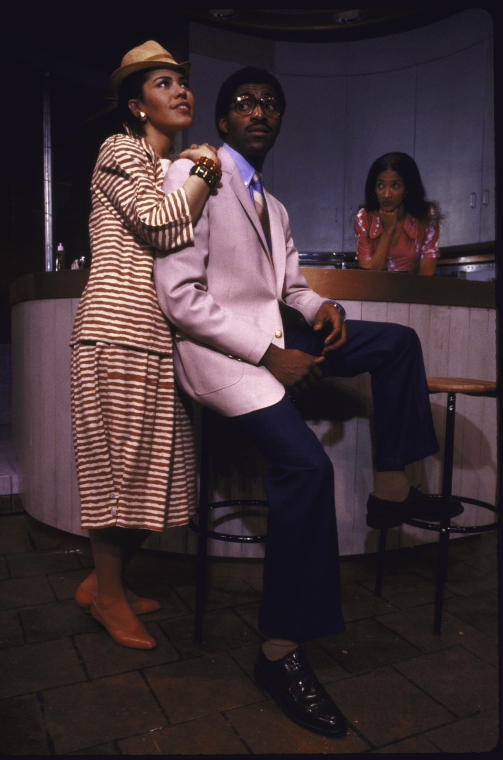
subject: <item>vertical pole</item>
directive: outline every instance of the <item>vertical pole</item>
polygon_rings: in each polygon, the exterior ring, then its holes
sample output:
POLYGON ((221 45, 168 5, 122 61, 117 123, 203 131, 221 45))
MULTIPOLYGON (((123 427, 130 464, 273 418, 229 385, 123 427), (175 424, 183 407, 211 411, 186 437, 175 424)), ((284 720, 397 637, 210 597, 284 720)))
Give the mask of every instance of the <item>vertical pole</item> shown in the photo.
POLYGON ((198 523, 199 529, 196 566, 196 591, 195 614, 195 626, 194 643, 198 645, 202 644, 203 636, 203 619, 206 597, 207 577, 207 539, 210 466, 210 424, 211 420, 209 410, 203 406, 202 411, 200 461, 200 477, 199 516, 198 523))
POLYGON ((45 243, 45 271, 49 272, 53 270, 53 227, 52 204, 52 159, 51 136, 50 102, 49 79, 49 72, 45 72, 44 77, 43 100, 43 141, 44 163, 44 221, 45 243))
POLYGON ((441 635, 441 625, 444 585, 447 579, 449 530, 450 520, 449 513, 452 490, 453 459, 454 453, 454 433, 456 396, 453 392, 448 394, 445 433, 444 458, 442 485, 441 517, 438 553, 435 609, 433 634, 437 636, 441 635))

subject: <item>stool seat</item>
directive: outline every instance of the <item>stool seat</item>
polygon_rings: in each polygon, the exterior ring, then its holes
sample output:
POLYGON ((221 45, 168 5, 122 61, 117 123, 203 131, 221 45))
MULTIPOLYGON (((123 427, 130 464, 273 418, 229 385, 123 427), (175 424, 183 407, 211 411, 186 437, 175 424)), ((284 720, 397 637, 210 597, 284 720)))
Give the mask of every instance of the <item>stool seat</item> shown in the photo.
POLYGON ((496 382, 492 381, 450 377, 427 377, 427 383, 429 392, 433 393, 442 392, 460 393, 472 395, 483 395, 495 393, 497 388, 496 382))

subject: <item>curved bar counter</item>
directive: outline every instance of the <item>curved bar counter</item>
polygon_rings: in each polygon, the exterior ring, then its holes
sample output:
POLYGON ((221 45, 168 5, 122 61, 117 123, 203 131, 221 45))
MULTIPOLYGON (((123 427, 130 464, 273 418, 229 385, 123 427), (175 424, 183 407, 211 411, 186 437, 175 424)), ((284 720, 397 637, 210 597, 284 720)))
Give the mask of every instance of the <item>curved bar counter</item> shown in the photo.
MULTIPOLYGON (((70 410, 70 355, 69 340, 79 298, 87 280, 87 270, 29 274, 11 286, 13 383, 13 433, 20 471, 21 496, 26 509, 34 518, 62 530, 80 534, 79 500, 73 452, 70 410)), ((413 327, 421 338, 427 374, 494 380, 496 376, 495 283, 370 271, 304 268, 309 285, 324 298, 335 298, 345 306, 348 318, 399 323, 413 327)), ((366 374, 347 380, 323 380, 319 390, 302 401, 303 413, 332 460, 335 471, 336 504, 340 554, 359 554, 377 550, 377 532, 366 527, 366 500, 373 486, 370 377, 366 374)), ((497 475, 496 426, 496 400, 459 395, 457 405, 453 492, 495 503, 497 475)), ((235 440, 223 419, 215 431, 214 484, 215 500, 243 496, 242 481, 246 472, 246 493, 253 498, 260 498, 264 463, 240 441, 235 440)), ((410 479, 426 492, 439 493, 442 463, 440 454, 408 467, 410 479)), ((191 553, 195 550, 195 536, 185 527, 150 536, 146 547, 191 553)), ((389 548, 433 541, 432 534, 407 526, 390 531, 389 548)), ((262 556, 263 546, 210 542, 210 552, 215 555, 255 557, 262 556)), ((259 516, 239 515, 233 519, 229 532, 260 533, 259 516)), ((433 417, 441 449, 445 414, 445 393, 432 396, 433 417)), ((467 508, 458 523, 475 524, 479 517, 476 509, 467 508)), ((216 519, 220 526, 227 519, 223 510, 216 519)))

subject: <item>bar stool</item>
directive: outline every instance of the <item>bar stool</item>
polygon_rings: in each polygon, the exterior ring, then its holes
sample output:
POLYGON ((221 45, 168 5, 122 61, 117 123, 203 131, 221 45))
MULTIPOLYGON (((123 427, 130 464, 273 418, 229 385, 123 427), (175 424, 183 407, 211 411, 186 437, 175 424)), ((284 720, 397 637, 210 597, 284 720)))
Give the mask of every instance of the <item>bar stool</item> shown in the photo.
MULTIPOLYGON (((440 533, 437 560, 436 591, 433 635, 440 635, 444 585, 447 579, 449 537, 451 533, 468 534, 477 534, 497 529, 498 523, 494 522, 476 526, 451 526, 449 513, 452 499, 486 509, 494 513, 498 512, 496 507, 484 501, 461 496, 452 496, 452 483, 454 444, 454 433, 456 393, 484 397, 496 397, 496 382, 462 378, 440 377, 432 377, 427 380, 429 393, 447 393, 447 407, 443 464, 442 493, 428 497, 440 507, 440 520, 433 522, 411 517, 404 520, 405 524, 440 533)), ((374 595, 380 597, 385 553, 387 528, 380 530, 375 590, 374 595)))
POLYGON ((252 535, 248 536, 217 532, 208 528, 209 511, 223 507, 268 507, 267 501, 254 499, 235 499, 210 502, 210 459, 211 437, 211 418, 215 413, 203 406, 202 415, 200 453, 200 482, 198 507, 196 511, 198 515, 198 523, 190 520, 189 527, 198 534, 196 566, 196 591, 194 643, 199 646, 202 642, 203 617, 206 598, 207 578, 207 539, 244 544, 265 543, 266 535, 252 535))

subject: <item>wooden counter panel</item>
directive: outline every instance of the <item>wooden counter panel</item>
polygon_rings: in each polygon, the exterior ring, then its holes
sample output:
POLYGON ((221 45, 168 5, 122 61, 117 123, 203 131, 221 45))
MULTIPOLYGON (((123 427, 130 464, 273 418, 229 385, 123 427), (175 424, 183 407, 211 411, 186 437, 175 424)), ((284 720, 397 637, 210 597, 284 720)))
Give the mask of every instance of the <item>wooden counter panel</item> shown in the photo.
POLYGON ((463 280, 457 278, 433 277, 397 273, 313 268, 306 268, 302 270, 310 287, 323 297, 344 300, 372 301, 377 302, 423 304, 480 308, 495 308, 495 282, 482 282, 463 280))
MULTIPOLYGON (((495 283, 461 280, 456 278, 432 277, 405 274, 351 270, 341 270, 329 268, 304 267, 302 270, 310 287, 323 297, 341 300, 348 300, 472 307, 477 308, 495 308, 495 283)), ((16 280, 11 286, 11 305, 24 301, 66 298, 79 298, 87 282, 89 270, 67 270, 50 273, 40 272, 27 275, 16 280)))
POLYGON ((12 283, 10 290, 10 300, 11 306, 23 301, 70 298, 80 298, 87 282, 90 270, 83 270, 66 270, 55 272, 38 272, 25 275, 12 283))

